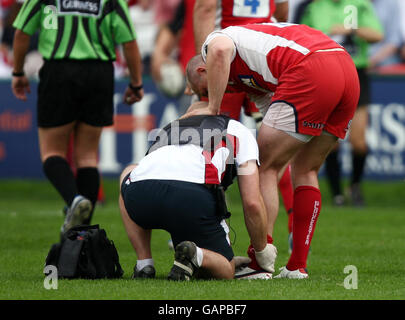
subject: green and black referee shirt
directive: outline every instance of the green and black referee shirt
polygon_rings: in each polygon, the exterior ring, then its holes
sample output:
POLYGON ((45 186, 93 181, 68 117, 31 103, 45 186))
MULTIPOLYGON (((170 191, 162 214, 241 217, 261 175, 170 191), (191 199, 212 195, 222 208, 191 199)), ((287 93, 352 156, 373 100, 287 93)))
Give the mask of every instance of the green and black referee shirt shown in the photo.
POLYGON ((115 60, 115 45, 135 40, 136 36, 128 11, 127 3, 123 0, 26 0, 14 22, 13 26, 27 34, 32 35, 39 29, 39 51, 46 60, 55 59, 75 59, 79 60, 92 59, 107 61, 115 60))

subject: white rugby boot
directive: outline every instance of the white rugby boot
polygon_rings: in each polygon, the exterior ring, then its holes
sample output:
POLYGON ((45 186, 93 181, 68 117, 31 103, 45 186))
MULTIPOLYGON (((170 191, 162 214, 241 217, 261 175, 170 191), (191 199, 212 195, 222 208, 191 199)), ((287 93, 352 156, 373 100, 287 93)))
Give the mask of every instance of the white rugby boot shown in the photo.
POLYGON ((308 278, 308 274, 304 268, 300 268, 292 271, 288 270, 286 267, 282 267, 278 270, 280 270, 280 273, 276 276, 273 278, 278 278, 299 279, 304 279, 308 278))

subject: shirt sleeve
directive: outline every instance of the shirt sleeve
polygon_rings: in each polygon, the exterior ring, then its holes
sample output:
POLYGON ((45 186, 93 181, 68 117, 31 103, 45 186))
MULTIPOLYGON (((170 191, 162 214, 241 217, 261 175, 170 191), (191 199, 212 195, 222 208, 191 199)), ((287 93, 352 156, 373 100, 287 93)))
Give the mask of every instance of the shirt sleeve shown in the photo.
POLYGON ((123 0, 117 0, 117 1, 113 15, 113 31, 114 39, 115 43, 119 44, 132 41, 136 39, 136 35, 134 27, 132 21, 130 17, 128 8, 127 3, 123 0))
POLYGON ((232 135, 236 137, 238 141, 237 142, 236 158, 235 160, 237 167, 245 163, 250 160, 255 160, 259 165, 259 151, 256 139, 252 132, 246 127, 239 122, 234 120, 230 120, 228 126, 227 133, 232 135))
MULTIPOLYGON (((207 53, 208 49, 208 46, 211 41, 217 37, 224 36, 228 37, 229 38, 233 41, 232 37, 231 37, 227 34, 221 31, 214 31, 208 35, 205 41, 202 46, 201 53, 202 57, 204 62, 206 62, 207 53)), ((234 48, 232 58, 231 60, 232 62, 236 55, 236 47, 234 43, 234 48)))
POLYGON ((41 20, 42 10, 42 0, 28 0, 25 1, 18 14, 12 26, 20 30, 29 35, 32 35, 40 28, 42 19, 41 20))

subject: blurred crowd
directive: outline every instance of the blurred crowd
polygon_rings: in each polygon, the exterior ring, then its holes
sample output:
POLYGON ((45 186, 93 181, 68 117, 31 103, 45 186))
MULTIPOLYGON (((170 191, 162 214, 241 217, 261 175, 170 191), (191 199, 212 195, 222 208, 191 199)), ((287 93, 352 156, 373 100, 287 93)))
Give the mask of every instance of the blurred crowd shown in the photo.
MULTIPOLYGON (((373 72, 388 73, 405 73, 405 0, 371 0, 376 13, 384 29, 384 39, 380 42, 371 45, 369 49, 369 70, 373 72)), ((144 64, 144 75, 152 73, 150 61, 155 48, 156 38, 162 25, 172 22, 176 17, 176 10, 182 0, 128 0, 131 17, 135 27, 144 64)), ((9 78, 12 70, 12 46, 14 30, 12 24, 24 0, 0 0, 0 34, 1 38, 0 53, 0 78, 9 78)), ((30 51, 26 59, 25 71, 28 76, 35 77, 42 63, 42 59, 36 49, 38 38, 33 36, 30 51)), ((299 23, 300 10, 307 4, 315 0, 289 0, 289 22, 299 23)), ((126 77, 126 67, 119 55, 115 64, 117 78, 126 77)))

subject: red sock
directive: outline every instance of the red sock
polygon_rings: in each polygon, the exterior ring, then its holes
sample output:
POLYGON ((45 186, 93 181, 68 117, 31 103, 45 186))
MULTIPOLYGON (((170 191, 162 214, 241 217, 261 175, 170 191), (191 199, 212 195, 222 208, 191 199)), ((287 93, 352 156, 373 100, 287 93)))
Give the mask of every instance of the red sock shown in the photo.
POLYGON ((105 195, 103 185, 101 180, 100 178, 100 183, 99 190, 97 198, 97 201, 103 203, 105 202, 105 195))
POLYGON ((293 231, 293 250, 287 265, 287 270, 295 270, 301 268, 306 268, 307 257, 318 217, 321 209, 321 194, 319 189, 311 186, 299 186, 294 193, 294 208, 293 231))
POLYGON ((284 206, 286 211, 289 216, 289 221, 288 228, 290 234, 292 231, 292 224, 293 202, 294 195, 291 177, 291 169, 290 164, 286 169, 280 181, 278 186, 282 197, 284 206))
POLYGON ((288 216, 288 232, 291 233, 293 232, 293 213, 291 212, 288 216))
MULTIPOLYGON (((255 252, 253 247, 250 243, 250 245, 248 248, 247 253, 249 257, 251 260, 250 264, 247 266, 255 270, 258 270, 262 268, 258 265, 258 264, 255 257, 255 252)), ((269 235, 267 235, 267 243, 272 244, 273 242, 273 240, 271 236, 269 235)))

